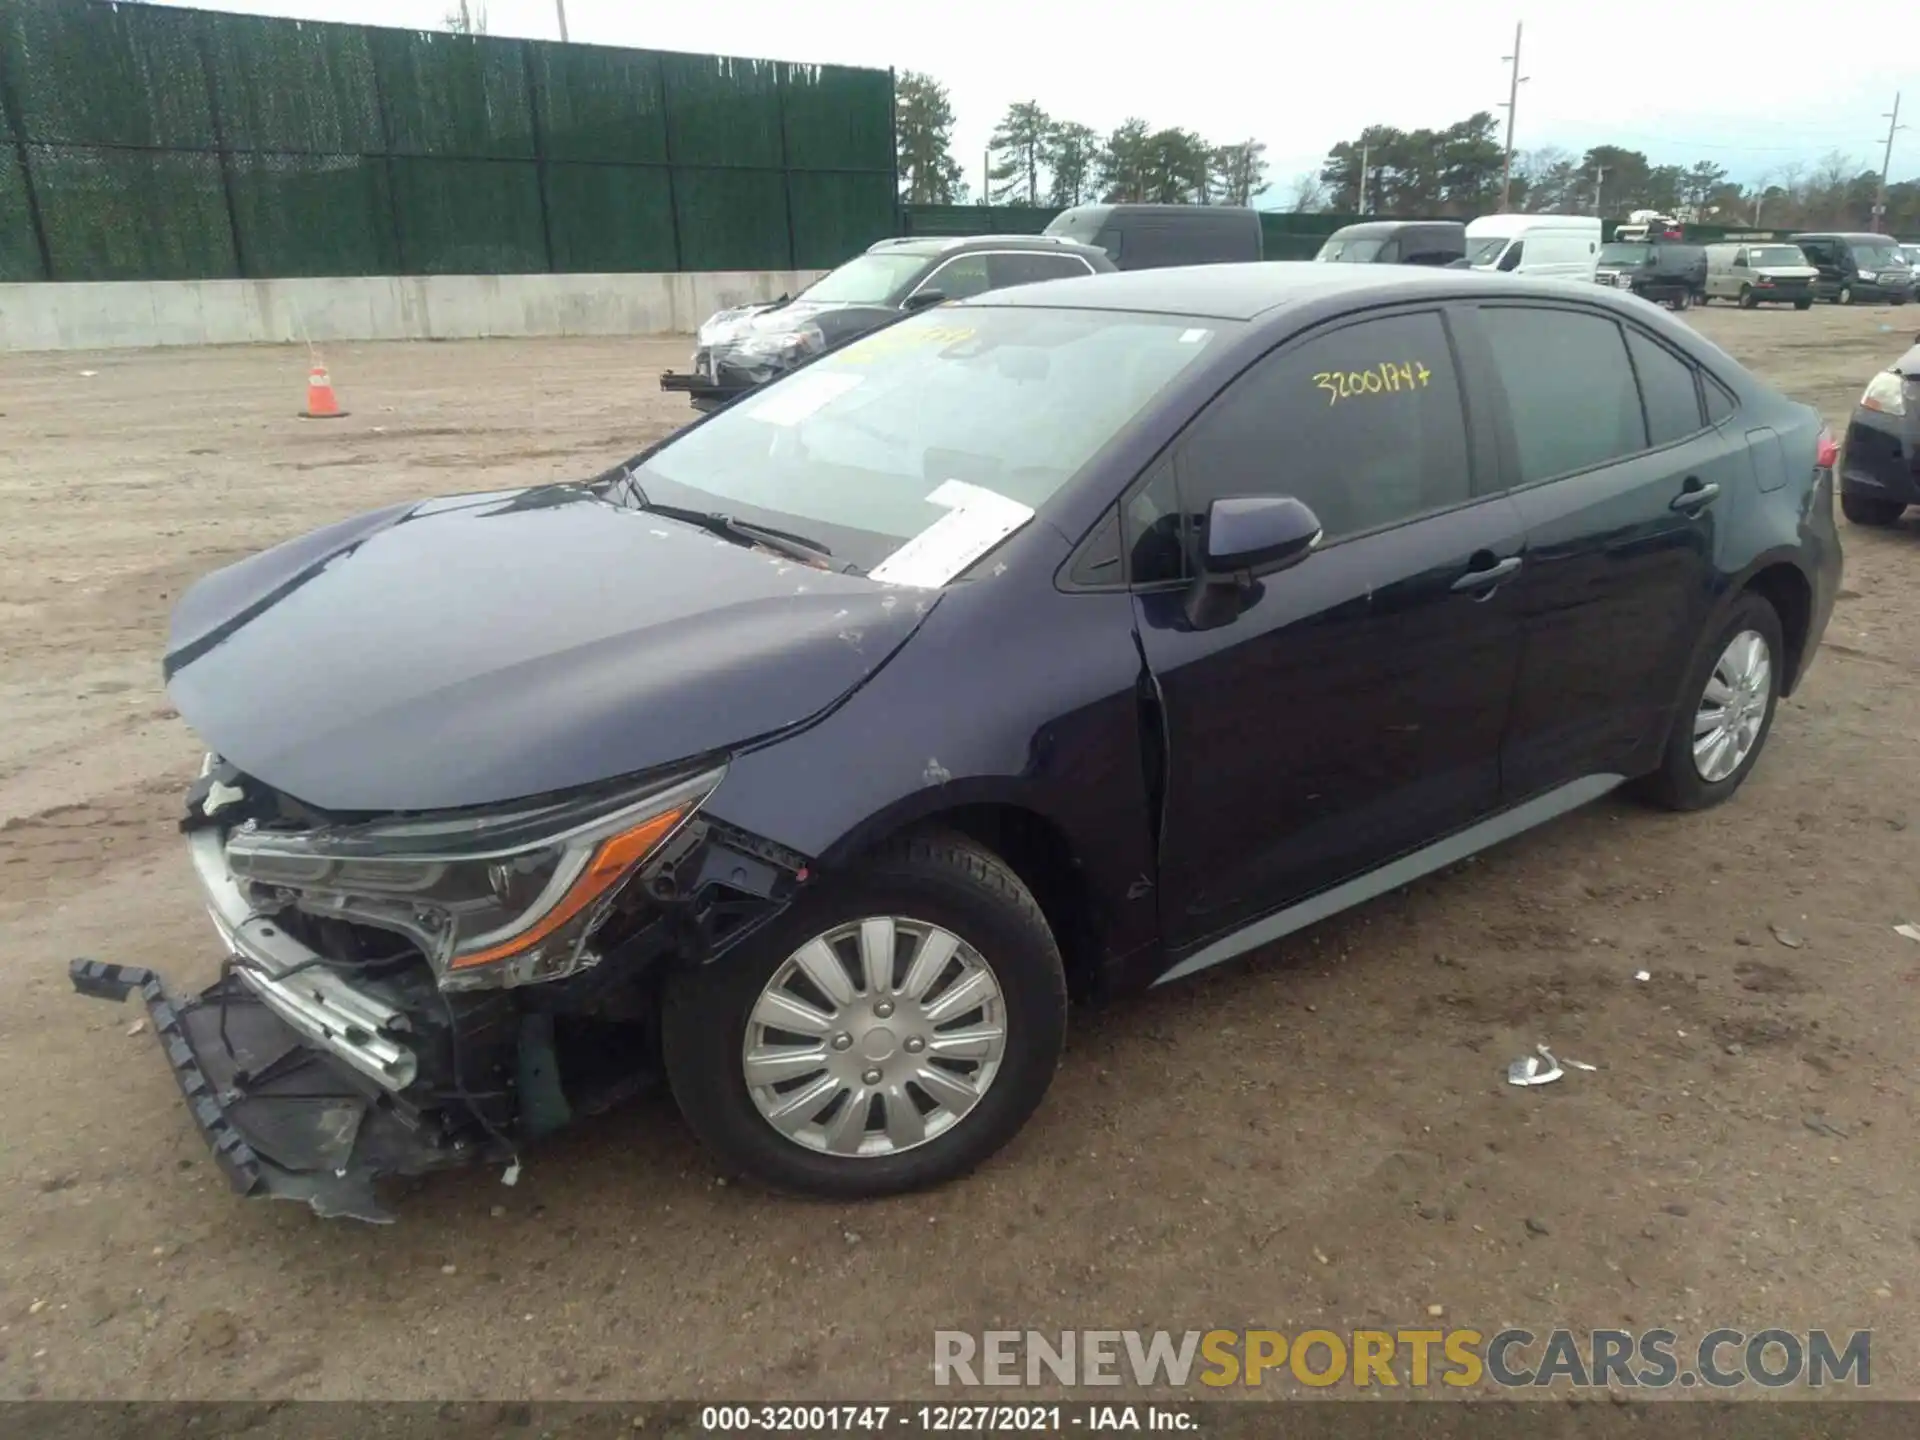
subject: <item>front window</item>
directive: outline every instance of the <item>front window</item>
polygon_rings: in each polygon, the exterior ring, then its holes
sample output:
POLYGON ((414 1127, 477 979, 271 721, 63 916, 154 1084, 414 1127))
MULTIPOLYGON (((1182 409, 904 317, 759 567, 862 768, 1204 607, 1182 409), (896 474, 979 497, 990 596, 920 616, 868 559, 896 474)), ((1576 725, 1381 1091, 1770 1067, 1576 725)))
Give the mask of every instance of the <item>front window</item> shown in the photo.
POLYGON ((1652 257, 1652 247, 1649 243, 1609 243, 1602 246, 1599 252, 1598 264, 1635 267, 1646 263, 1652 257))
POLYGON ((1314 259, 1321 262, 1358 263, 1373 263, 1387 243, 1385 239, 1351 239, 1343 240, 1336 238, 1327 241, 1314 259))
POLYGON ((1497 260, 1509 242, 1509 237, 1490 237, 1486 239, 1468 242, 1467 258, 1470 265, 1477 266, 1491 265, 1497 260))
POLYGON ((899 253, 868 253, 858 256, 829 273, 802 292, 800 298, 812 302, 861 305, 882 305, 888 303, 925 267, 926 255, 899 253))
POLYGON ((1850 241, 1849 246, 1857 267, 1864 270, 1871 269, 1904 267, 1906 260, 1894 242, 1850 241))
POLYGON ((650 500, 728 513, 805 535, 831 548, 835 564, 870 569, 948 515, 955 482, 970 495, 983 489, 1029 510, 1038 510, 1234 322, 1103 311, 989 306, 936 309, 913 315, 817 360, 712 417, 655 453, 633 476, 650 500))
POLYGON ((1805 266, 1808 262, 1798 247, 1789 245, 1750 247, 1746 252, 1747 263, 1752 267, 1775 266, 1805 266))

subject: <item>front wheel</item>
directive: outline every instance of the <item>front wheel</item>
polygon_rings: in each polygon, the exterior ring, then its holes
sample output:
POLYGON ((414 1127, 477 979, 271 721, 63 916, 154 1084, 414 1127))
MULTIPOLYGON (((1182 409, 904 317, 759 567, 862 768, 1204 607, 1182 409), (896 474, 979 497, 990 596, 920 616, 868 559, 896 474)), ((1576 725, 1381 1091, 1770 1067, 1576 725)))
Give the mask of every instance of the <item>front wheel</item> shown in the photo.
POLYGON ((1756 307, 1757 302, 1752 291, 1751 287, 1743 285, 1738 294, 1738 307, 1751 310, 1756 307))
POLYGON ((1691 293, 1683 291, 1676 295, 1672 303, 1672 308, 1676 311, 1685 311, 1689 309, 1691 302, 1691 293))
POLYGON ((1835 298, 1837 303, 1844 306, 1851 306, 1854 302, 1854 291, 1850 285, 1842 285, 1837 292, 1835 298))
POLYGON ((777 1189, 843 1200, 927 1187, 966 1172, 999 1150, 1027 1121, 1048 1089, 1065 1041, 1065 971, 1053 934, 1028 888, 997 857, 958 836, 938 832, 894 842, 852 871, 820 880, 769 927, 717 961, 674 975, 666 992, 662 1050, 673 1094, 688 1123, 725 1166, 777 1189))
POLYGON ((1906 507, 1902 501, 1855 493, 1842 489, 1840 496, 1842 514, 1852 523, 1870 527, 1886 527, 1895 524, 1902 516, 1906 507))
POLYGON ((1750 593, 1742 596, 1694 668, 1668 738, 1660 769, 1647 778, 1642 787, 1648 798, 1672 810, 1703 810, 1729 799, 1750 772, 1766 740, 1775 712, 1785 655, 1780 618, 1765 597, 1750 593))
POLYGON ((1811 299, 1801 299, 1794 302, 1795 309, 1801 311, 1805 311, 1810 309, 1813 303, 1811 299))

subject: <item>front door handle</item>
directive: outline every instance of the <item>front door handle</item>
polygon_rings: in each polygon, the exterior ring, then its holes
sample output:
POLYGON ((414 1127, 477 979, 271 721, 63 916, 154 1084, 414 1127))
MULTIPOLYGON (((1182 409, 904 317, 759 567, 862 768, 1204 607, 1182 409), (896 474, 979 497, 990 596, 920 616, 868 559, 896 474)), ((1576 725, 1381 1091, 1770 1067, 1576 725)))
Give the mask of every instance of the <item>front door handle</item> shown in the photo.
POLYGON ((1454 581, 1450 589, 1456 592, 1469 592, 1489 590, 1516 572, 1522 566, 1522 556, 1510 556, 1486 567, 1470 570, 1454 581))
POLYGON ((1670 508, 1676 511, 1695 512, 1711 504, 1720 492, 1719 484, 1712 482, 1701 484, 1690 478, 1686 488, 1670 502, 1670 508))

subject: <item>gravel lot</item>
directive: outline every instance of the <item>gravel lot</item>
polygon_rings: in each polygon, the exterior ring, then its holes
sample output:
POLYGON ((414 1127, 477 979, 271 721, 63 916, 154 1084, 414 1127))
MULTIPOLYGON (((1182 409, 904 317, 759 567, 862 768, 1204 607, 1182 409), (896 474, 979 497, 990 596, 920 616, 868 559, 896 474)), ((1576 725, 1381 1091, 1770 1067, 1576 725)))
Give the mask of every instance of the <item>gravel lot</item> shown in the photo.
MULTIPOLYGON (((1020 1140, 976 1176, 936 1193, 843 1210, 721 1185, 664 1100, 647 1101, 539 1149, 515 1189, 491 1172, 439 1177, 404 1199, 400 1224, 376 1231, 229 1195, 132 1005, 119 1012, 71 994, 63 967, 76 953, 155 965, 181 981, 210 979, 218 959, 173 824, 200 750, 165 703, 157 666, 169 604, 200 573, 293 533, 398 498, 589 475, 673 426, 685 411, 654 387, 684 341, 342 345, 326 355, 350 418, 300 422, 306 354, 287 348, 0 357, 0 1070, 13 1097, 0 1123, 0 1395, 13 1397, 592 1398, 855 1398, 928 1393, 934 1328, 1349 1326, 1503 1325, 1874 1328, 1877 1392, 1920 1397, 1920 1148, 1914 1142, 1920 948, 1892 926, 1920 919, 1920 524, 1876 534, 1845 526, 1846 585, 1812 677, 1781 713, 1759 771, 1732 805, 1681 818, 1610 800, 1237 964, 1080 1018, 1052 1096, 1020 1140), (1506 1062, 1543 1040, 1601 1068, 1531 1092, 1503 1084, 1506 1062)), ((1920 312, 1830 308, 1746 313, 1719 306, 1689 317, 1726 348, 1840 425, 1866 377, 1904 347, 1920 312)))

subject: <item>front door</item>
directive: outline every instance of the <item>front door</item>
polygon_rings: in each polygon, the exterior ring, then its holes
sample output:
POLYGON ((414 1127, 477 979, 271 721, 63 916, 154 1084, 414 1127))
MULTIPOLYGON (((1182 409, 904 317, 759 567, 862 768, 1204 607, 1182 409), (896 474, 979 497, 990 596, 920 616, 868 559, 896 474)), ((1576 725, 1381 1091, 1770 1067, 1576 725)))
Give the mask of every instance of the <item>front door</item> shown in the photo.
POLYGON ((1396 313, 1317 332, 1266 357, 1211 404, 1126 507, 1141 648, 1167 724, 1159 912, 1167 947, 1185 951, 1474 821, 1499 802, 1498 751, 1518 659, 1518 619, 1510 591, 1522 558, 1522 524, 1510 499, 1474 497, 1472 457, 1492 450, 1471 440, 1447 328, 1438 310, 1396 313), (1213 498, 1291 494, 1316 510, 1325 534, 1319 550, 1293 568, 1265 578, 1230 622, 1200 630, 1188 619, 1187 588, 1201 522, 1213 498))
POLYGON ((1605 313, 1574 307, 1500 304, 1473 312, 1493 372, 1513 494, 1527 529, 1527 564, 1514 593, 1526 634, 1502 770, 1509 804, 1593 775, 1634 774, 1656 762, 1674 700, 1713 598, 1713 523, 1721 497, 1754 482, 1738 436, 1707 428, 1695 367, 1652 336, 1605 313))

